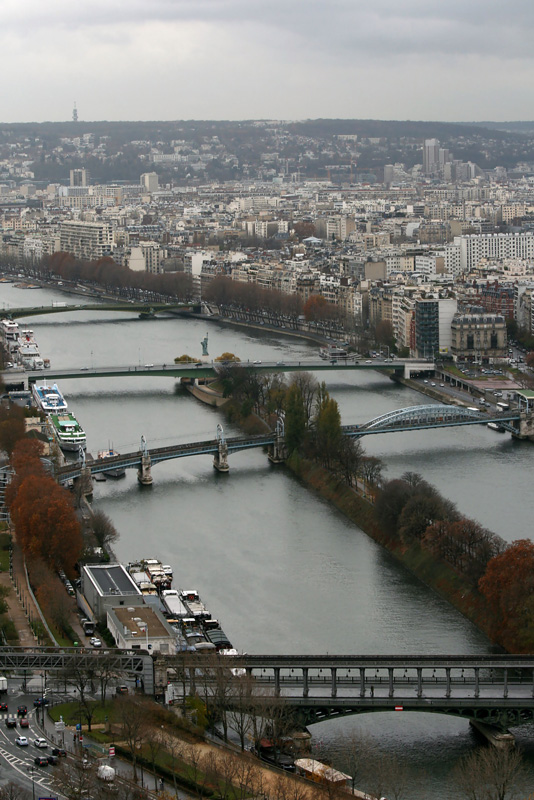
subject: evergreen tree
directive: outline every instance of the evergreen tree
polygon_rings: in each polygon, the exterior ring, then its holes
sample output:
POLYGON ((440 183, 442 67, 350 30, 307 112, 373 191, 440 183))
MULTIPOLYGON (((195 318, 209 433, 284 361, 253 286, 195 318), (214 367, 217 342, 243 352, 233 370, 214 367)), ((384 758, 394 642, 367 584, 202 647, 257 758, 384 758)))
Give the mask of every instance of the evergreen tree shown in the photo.
POLYGON ((306 425, 307 421, 305 405, 301 390, 299 386, 294 384, 289 387, 286 395, 285 410, 285 425, 286 443, 289 455, 296 450, 302 445, 306 432, 306 425))

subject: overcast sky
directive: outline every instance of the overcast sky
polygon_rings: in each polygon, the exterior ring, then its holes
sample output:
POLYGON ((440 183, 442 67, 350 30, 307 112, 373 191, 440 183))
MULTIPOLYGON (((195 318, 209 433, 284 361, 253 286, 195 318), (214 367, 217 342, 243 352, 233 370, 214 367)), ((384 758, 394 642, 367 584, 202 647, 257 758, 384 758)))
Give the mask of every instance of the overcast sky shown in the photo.
POLYGON ((509 120, 534 118, 534 0, 303 0, 80 0, 0 0, 0 65, 2 70, 0 121, 70 120, 75 100, 82 120, 261 119, 298 119, 323 117, 444 120, 509 120))

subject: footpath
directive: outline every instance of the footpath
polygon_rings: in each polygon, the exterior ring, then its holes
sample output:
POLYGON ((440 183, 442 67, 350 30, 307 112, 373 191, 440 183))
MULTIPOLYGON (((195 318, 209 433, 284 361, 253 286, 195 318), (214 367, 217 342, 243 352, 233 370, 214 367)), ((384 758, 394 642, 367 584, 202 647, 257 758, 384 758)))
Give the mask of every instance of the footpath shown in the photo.
POLYGON ((33 647, 39 642, 31 627, 31 622, 40 619, 37 607, 28 589, 21 550, 13 540, 12 577, 8 571, 0 572, 0 585, 8 589, 9 593, 6 598, 9 619, 13 622, 19 638, 20 647, 33 647))
MULTIPOLYGON (((214 762, 223 757, 234 765, 225 768, 226 775, 247 775, 252 768, 258 775, 257 785, 261 787, 260 794, 265 799, 280 795, 280 782, 290 782, 293 786, 291 796, 299 796, 304 788, 309 786, 308 782, 294 775, 289 775, 273 767, 269 767, 247 752, 242 752, 239 748, 208 740, 193 743, 175 734, 173 738, 175 752, 180 754, 181 759, 199 767, 203 760, 214 762)), ((53 722, 46 713, 44 721, 38 716, 36 723, 46 737, 58 746, 64 747, 73 758, 84 758, 95 759, 114 768, 118 777, 133 787, 142 788, 151 798, 176 797, 182 800, 198 797, 196 793, 190 792, 178 786, 174 787, 173 781, 160 779, 147 767, 138 766, 138 782, 134 783, 133 765, 127 760, 116 756, 112 758, 105 757, 105 749, 85 731, 83 735, 83 749, 74 744, 75 729, 69 726, 61 736, 56 731, 53 722)), ((115 743, 128 746, 117 738, 115 743)), ((287 788, 282 794, 289 797, 287 788)))

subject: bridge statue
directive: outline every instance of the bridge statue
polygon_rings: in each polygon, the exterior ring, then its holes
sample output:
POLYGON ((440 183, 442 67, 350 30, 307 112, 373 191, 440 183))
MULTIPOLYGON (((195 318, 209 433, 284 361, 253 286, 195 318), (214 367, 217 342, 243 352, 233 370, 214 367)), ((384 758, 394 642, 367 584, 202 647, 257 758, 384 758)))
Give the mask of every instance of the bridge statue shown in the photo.
POLYGON ((268 459, 274 464, 284 463, 288 455, 285 440, 285 424, 283 414, 280 414, 277 419, 275 431, 274 443, 268 447, 268 459))
POLYGON ((141 454, 141 464, 137 473, 138 480, 141 485, 150 486, 154 482, 151 473, 151 460, 147 445, 146 439, 143 434, 141 437, 141 444, 140 448, 141 454))
POLYGON ((93 493, 93 488, 91 472, 90 468, 86 466, 85 451, 81 445, 78 450, 78 458, 80 465, 80 474, 78 479, 81 493, 84 497, 90 497, 93 493))
POLYGON ((203 340, 202 339, 200 343, 202 348, 202 356, 208 356, 208 333, 206 333, 206 335, 203 340))

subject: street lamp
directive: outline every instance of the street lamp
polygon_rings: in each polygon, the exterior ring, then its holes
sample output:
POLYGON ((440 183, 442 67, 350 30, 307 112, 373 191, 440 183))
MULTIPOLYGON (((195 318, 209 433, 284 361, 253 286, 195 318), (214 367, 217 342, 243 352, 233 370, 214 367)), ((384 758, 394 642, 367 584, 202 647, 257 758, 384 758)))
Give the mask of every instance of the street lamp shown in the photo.
POLYGON ((28 774, 29 773, 31 773, 32 787, 32 796, 33 800, 35 800, 35 786, 34 779, 35 767, 32 765, 27 767, 28 774))

